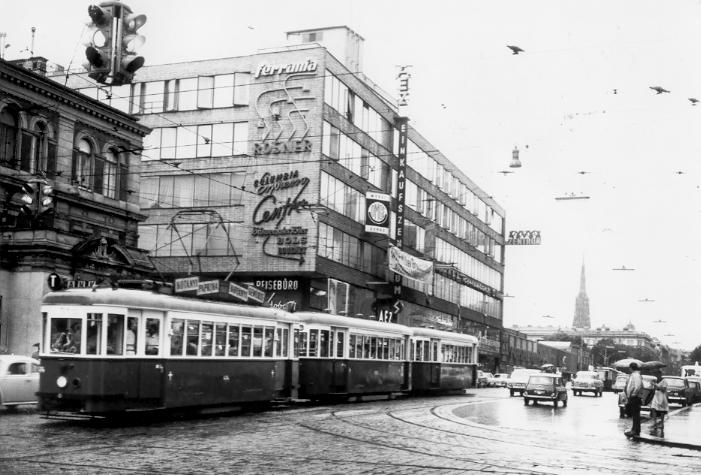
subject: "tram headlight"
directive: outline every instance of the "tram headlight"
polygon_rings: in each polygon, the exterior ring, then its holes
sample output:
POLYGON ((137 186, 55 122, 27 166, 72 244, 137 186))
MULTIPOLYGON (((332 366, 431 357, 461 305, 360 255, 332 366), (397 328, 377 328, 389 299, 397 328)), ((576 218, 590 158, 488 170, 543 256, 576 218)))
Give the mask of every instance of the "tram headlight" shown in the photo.
POLYGON ((65 388, 67 385, 68 380, 67 379, 65 376, 59 376, 56 381, 56 385, 60 388, 65 388))

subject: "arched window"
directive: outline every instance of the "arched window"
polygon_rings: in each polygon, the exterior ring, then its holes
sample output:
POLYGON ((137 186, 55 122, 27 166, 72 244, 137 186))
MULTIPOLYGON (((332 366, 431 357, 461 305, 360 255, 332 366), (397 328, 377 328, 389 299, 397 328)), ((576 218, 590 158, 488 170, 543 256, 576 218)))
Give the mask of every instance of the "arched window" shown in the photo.
POLYGON ((14 168, 16 167, 18 134, 18 116, 6 106, 0 113, 0 164, 14 168))
POLYGON ((88 189, 92 189, 92 168, 94 157, 93 146, 89 140, 85 138, 81 138, 78 142, 75 153, 75 158, 73 166, 73 181, 80 186, 88 189))
POLYGON ((117 181, 118 183, 117 167, 119 159, 119 154, 116 149, 109 148, 105 154, 105 158, 96 157, 95 178, 95 184, 94 191, 102 194, 110 198, 117 199, 117 181))

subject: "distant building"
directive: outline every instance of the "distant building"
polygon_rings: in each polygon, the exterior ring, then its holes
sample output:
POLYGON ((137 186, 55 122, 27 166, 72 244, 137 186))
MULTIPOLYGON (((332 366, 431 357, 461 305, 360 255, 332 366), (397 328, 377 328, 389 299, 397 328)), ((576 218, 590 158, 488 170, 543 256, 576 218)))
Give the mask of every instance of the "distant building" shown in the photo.
POLYGON ((580 280, 580 289, 575 302, 575 311, 573 323, 573 328, 580 329, 589 329, 591 325, 590 320, 589 299, 586 293, 585 274, 585 269, 584 264, 582 264, 580 280))

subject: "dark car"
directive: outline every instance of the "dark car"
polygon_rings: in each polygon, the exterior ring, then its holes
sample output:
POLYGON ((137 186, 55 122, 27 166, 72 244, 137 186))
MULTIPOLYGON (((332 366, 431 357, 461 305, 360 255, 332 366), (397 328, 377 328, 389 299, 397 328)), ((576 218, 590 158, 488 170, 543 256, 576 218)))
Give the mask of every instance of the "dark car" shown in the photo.
POLYGON ((689 382, 685 378, 673 376, 665 376, 662 378, 667 384, 667 397, 669 404, 679 404, 683 407, 694 403, 695 395, 695 391, 689 386, 689 382))
POLYGON ((695 376, 690 377, 685 377, 688 383, 693 397, 692 403, 701 402, 701 377, 695 376))
POLYGON ((535 406, 539 401, 551 401, 556 409, 560 401, 564 407, 566 407, 568 398, 566 386, 560 375, 543 373, 530 376, 523 393, 525 406, 532 400, 535 406))

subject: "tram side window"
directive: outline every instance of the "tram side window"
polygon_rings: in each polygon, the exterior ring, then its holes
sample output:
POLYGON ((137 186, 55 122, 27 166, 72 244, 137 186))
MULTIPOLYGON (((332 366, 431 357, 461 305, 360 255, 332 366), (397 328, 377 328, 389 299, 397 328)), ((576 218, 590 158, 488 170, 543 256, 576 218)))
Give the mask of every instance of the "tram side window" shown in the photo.
POLYGON ((389 341, 387 338, 383 338, 383 343, 382 341, 383 349, 382 358, 386 360, 390 358, 389 347, 389 341))
POLYGON ((319 330, 315 329, 309 330, 309 336, 308 357, 316 357, 318 354, 318 336, 319 330))
POLYGON ((51 352, 80 353, 81 335, 81 320, 77 318, 56 318, 51 320, 51 352))
POLYGON ((186 340, 187 343, 186 348, 186 354, 189 356, 198 356, 198 346, 199 338, 200 322, 188 320, 186 328, 187 329, 186 340))
POLYGON ((432 340, 432 344, 431 361, 438 361, 438 343, 436 340, 432 340))
POLYGON ((299 338, 297 344, 298 351, 297 352, 299 357, 306 357, 307 355, 307 349, 308 335, 306 331, 300 331, 299 334, 299 338))
POLYGON ((319 357, 329 357, 329 330, 320 330, 319 334, 320 338, 319 349, 319 357))
POLYGON ((405 340, 401 340, 400 342, 398 358, 396 359, 406 359, 406 344, 405 340))
POLYGON ((241 357, 251 357, 251 351, 252 327, 245 327, 245 326, 241 328, 241 357))
POLYGON ((262 356, 263 332, 263 328, 259 327, 254 327, 253 332, 253 356, 258 357, 262 356))
POLYGON ((159 355, 160 337, 160 320, 156 318, 146 318, 146 330, 145 353, 147 355, 159 355))
POLYGON ((336 356, 340 358, 344 357, 344 350, 345 332, 339 330, 336 334, 336 356))
POLYGON ((283 329, 283 336, 282 340, 283 352, 283 357, 288 357, 289 355, 289 329, 283 329))
POLYGON ((203 322, 201 326, 201 338, 200 342, 201 350, 201 356, 212 356, 213 348, 213 323, 209 322, 203 322))
POLYGON ((428 341, 424 341, 423 344, 422 354, 423 356, 423 361, 431 361, 430 352, 430 342, 428 341))
POLYGON ((215 343, 214 356, 224 356, 226 347, 226 324, 222 323, 217 323, 215 326, 215 343))
POLYGON ((173 319, 171 322, 171 337, 170 352, 171 356, 182 356, 183 352, 183 341, 184 327, 184 320, 180 319, 173 319))
POLYGON ((389 359, 393 359, 391 360, 397 359, 396 357, 396 353, 395 349, 398 342, 394 339, 390 339, 389 342, 389 359))
POLYGON ((349 358, 355 358, 355 353, 356 335, 351 334, 349 337, 349 358))
POLYGON ((370 343, 369 347, 370 351, 368 358, 372 359, 376 359, 377 355, 377 338, 375 337, 370 337, 370 343))
POLYGON ((112 355, 124 355, 124 345, 125 319, 124 315, 114 314, 108 314, 107 335, 107 354, 112 355))
POLYGON ((274 332, 274 328, 270 327, 264 327, 264 355, 262 356, 269 357, 273 357, 274 332))
POLYGON ((137 347, 138 339, 138 318, 134 317, 128 317, 127 320, 126 347, 126 355, 135 355, 137 347))
POLYGON ((276 328, 275 331, 275 340, 277 344, 275 351, 275 356, 279 358, 282 354, 282 343, 283 345, 282 336, 282 328, 276 328))
POLYGON ((93 355, 97 355, 101 354, 102 334, 102 314, 98 313, 88 313, 87 317, 86 340, 86 354, 93 355))
POLYGON ((362 358, 367 359, 371 357, 371 338, 367 336, 363 336, 363 351, 362 358))
POLYGON ((228 354, 230 356, 239 356, 240 338, 240 330, 239 326, 235 325, 229 325, 229 330, 228 343, 229 347, 228 354))

